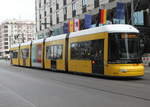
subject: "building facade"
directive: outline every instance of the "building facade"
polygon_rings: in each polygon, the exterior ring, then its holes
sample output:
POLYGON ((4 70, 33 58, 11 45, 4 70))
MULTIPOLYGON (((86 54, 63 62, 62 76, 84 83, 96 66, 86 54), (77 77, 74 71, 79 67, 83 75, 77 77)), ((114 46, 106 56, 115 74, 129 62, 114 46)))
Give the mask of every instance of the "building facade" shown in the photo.
POLYGON ((96 14, 98 13, 98 9, 100 5, 105 4, 109 2, 109 0, 36 0, 36 30, 38 33, 39 38, 43 38, 44 33, 49 32, 50 30, 54 31, 55 29, 57 33, 58 32, 57 29, 63 28, 63 24, 67 22, 69 20, 75 18, 83 19, 84 18, 84 14, 88 13, 89 14, 96 14))
POLYGON ((10 49, 12 45, 25 42, 28 41, 34 40, 35 38, 35 22, 31 21, 24 21, 10 20, 12 21, 7 21, 2 23, 0 26, 0 56, 1 58, 5 58, 9 57, 9 49, 10 49))
POLYGON ((116 14, 115 11, 117 6, 117 2, 120 2, 125 3, 125 19, 124 23, 130 24, 132 23, 131 10, 131 1, 133 1, 134 5, 133 9, 135 10, 133 11, 143 11, 143 24, 147 26, 149 26, 150 24, 149 19, 150 21, 150 5, 149 0, 37 0, 35 1, 36 7, 36 28, 37 36, 39 39, 42 38, 47 37, 51 35, 51 31, 53 31, 54 36, 55 35, 63 33, 63 29, 64 23, 67 23, 69 19, 70 20, 71 20, 75 18, 80 19, 80 29, 84 29, 83 27, 85 14, 89 14, 92 15, 92 24, 96 24, 97 18, 97 14, 99 13, 99 9, 107 9, 107 20, 111 22, 111 23, 115 23, 114 20, 113 20, 116 14))

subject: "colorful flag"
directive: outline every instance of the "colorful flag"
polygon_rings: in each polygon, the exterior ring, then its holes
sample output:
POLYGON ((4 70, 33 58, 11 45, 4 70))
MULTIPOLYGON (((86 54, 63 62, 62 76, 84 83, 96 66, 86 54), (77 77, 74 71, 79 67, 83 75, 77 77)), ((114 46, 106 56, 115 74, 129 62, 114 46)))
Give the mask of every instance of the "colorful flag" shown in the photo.
POLYGON ((86 14, 85 14, 84 27, 85 28, 87 29, 91 27, 92 23, 92 15, 86 14))
POLYGON ((101 9, 99 10, 100 20, 100 24, 106 24, 107 20, 107 10, 105 9, 101 9))
POLYGON ((68 33, 68 23, 64 23, 63 30, 64 33, 68 33))
POLYGON ((116 19, 125 19, 125 4, 123 3, 118 2, 117 4, 116 11, 116 19))
POLYGON ((80 29, 80 20, 78 19, 74 19, 74 31, 79 31, 80 29))
POLYGON ((69 20, 68 23, 68 27, 69 25, 68 29, 69 27, 68 32, 74 32, 74 21, 73 20, 69 20))

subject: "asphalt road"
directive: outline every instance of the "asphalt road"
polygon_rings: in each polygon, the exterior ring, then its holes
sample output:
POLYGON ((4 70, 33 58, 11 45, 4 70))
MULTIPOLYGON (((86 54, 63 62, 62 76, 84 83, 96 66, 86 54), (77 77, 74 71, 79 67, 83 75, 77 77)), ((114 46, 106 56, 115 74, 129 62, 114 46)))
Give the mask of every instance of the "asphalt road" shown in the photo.
POLYGON ((13 66, 10 65, 9 62, 4 61, 0 61, 0 107, 150 107, 150 68, 146 68, 145 75, 142 79, 134 80, 136 79, 128 80, 117 80, 104 78, 86 77, 88 76, 75 75, 63 73, 53 72, 42 70, 25 68, 13 66))

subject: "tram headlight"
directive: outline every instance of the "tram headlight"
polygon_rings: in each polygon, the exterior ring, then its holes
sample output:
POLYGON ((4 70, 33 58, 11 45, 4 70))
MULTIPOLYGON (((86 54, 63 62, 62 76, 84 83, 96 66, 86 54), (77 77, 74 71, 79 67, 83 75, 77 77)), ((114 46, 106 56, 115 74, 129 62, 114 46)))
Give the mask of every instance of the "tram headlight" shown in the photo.
POLYGON ((127 69, 120 69, 120 72, 127 72, 127 69))

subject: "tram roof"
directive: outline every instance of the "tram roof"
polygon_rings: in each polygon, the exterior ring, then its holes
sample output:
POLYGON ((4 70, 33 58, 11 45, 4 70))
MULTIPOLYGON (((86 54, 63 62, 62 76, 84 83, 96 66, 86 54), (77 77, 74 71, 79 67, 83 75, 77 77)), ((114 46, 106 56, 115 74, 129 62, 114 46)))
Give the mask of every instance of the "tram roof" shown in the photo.
POLYGON ((45 39, 40 39, 32 41, 32 44, 42 43, 44 40, 45 39))
POLYGON ((19 47, 20 44, 15 44, 11 46, 11 48, 15 48, 19 47))
POLYGON ((66 34, 61 34, 63 35, 54 36, 50 36, 52 37, 47 38, 45 42, 48 42, 57 40, 61 40, 66 38, 66 34))
POLYGON ((76 32, 71 33, 69 37, 70 38, 80 36, 93 34, 105 32, 112 33, 139 33, 139 31, 134 27, 130 25, 122 24, 113 24, 111 25, 106 25, 99 27, 89 29, 76 32))
POLYGON ((26 46, 31 44, 31 41, 29 41, 27 42, 23 43, 19 46, 26 46))

